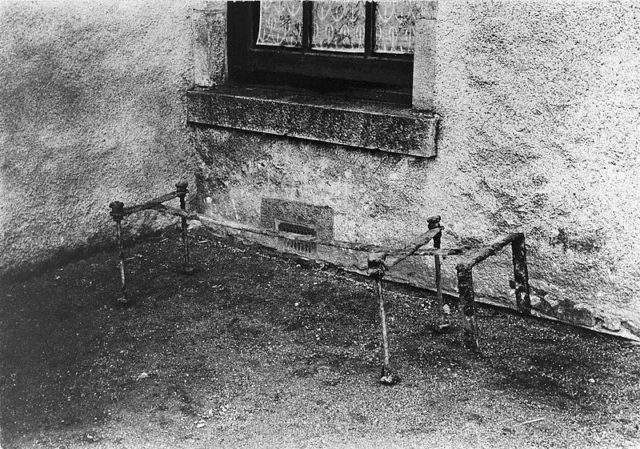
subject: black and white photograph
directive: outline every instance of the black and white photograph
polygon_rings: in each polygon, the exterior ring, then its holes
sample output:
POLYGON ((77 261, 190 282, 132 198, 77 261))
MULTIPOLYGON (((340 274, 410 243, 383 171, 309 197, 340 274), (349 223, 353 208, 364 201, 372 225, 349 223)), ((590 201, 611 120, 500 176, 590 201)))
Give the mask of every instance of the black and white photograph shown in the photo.
POLYGON ((319 449, 538 449, 640 448, 640 3, 636 0, 0 0, 0 448, 95 449, 319 449))

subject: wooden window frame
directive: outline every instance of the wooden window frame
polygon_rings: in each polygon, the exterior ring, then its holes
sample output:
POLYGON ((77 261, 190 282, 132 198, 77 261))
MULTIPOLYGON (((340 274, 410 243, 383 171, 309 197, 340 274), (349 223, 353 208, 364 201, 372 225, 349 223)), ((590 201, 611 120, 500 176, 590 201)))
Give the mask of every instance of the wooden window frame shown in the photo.
POLYGON ((301 88, 309 88, 328 93, 334 92, 360 98, 372 98, 388 101, 410 104, 413 74, 413 54, 399 55, 373 52, 376 28, 372 25, 375 5, 371 2, 366 2, 366 22, 365 53, 336 52, 310 49, 311 2, 305 1, 303 5, 303 48, 295 48, 260 45, 256 45, 259 23, 260 7, 259 2, 227 2, 228 69, 231 82, 244 85, 283 85, 301 88))

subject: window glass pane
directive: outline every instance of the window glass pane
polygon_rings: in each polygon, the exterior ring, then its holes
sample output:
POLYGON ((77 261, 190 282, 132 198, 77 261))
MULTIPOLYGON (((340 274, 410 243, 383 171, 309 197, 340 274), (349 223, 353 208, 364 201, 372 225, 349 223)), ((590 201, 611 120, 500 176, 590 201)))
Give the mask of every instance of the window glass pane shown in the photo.
POLYGON ((355 1, 341 2, 335 1, 318 1, 313 3, 313 31, 311 48, 318 50, 348 52, 364 52, 365 26, 365 1, 355 1))
POLYGON ((376 34, 375 51, 383 53, 409 54, 413 54, 414 48, 414 38, 416 18, 420 12, 418 2, 416 1, 384 1, 377 2, 375 19, 376 23, 376 34))
POLYGON ((287 0, 283 1, 273 0, 260 2, 260 15, 258 39, 256 43, 259 45, 266 45, 290 47, 302 47, 302 37, 303 3, 299 0, 287 0))

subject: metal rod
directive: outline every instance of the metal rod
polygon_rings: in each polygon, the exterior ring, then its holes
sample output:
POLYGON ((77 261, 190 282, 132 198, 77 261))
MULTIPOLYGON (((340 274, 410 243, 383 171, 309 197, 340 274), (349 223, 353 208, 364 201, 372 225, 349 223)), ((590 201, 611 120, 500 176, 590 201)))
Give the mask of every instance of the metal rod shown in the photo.
POLYGON ((175 191, 156 198, 144 203, 124 208, 123 212, 125 216, 148 209, 152 209, 158 205, 178 197, 180 192, 175 191))
POLYGON ((409 244, 408 248, 398 251, 394 251, 393 254, 389 254, 385 262, 385 266, 389 269, 408 257, 414 255, 423 246, 429 243, 436 235, 440 235, 442 228, 438 226, 438 227, 431 228, 426 232, 415 239, 409 244))
MULTIPOLYGON (((434 255, 435 275, 436 291, 438 311, 438 315, 436 327, 436 330, 443 331, 450 327, 450 315, 446 309, 445 311, 445 305, 443 297, 442 287, 441 264, 440 256, 436 254, 434 255)), ((428 228, 431 229, 438 228, 443 229, 440 225, 441 217, 439 216, 428 217, 428 228)), ((433 237, 433 245, 434 249, 439 250, 441 247, 441 233, 440 233, 433 237)))
MULTIPOLYGON (((183 261, 184 265, 183 272, 186 274, 193 274, 194 270, 190 263, 189 245, 188 228, 188 222, 186 217, 182 215, 181 220, 183 252, 183 261)), ((186 212, 186 203, 185 198, 188 191, 188 183, 183 181, 176 184, 177 193, 180 200, 180 206, 181 210, 186 212)))
MULTIPOLYGON (((255 227, 241 223, 208 216, 192 212, 186 212, 177 208, 160 204, 155 204, 153 209, 166 213, 186 218, 188 220, 197 220, 207 227, 222 229, 228 229, 273 237, 282 237, 292 240, 314 243, 327 246, 356 251, 377 252, 386 254, 391 262, 396 262, 395 256, 399 256, 406 259, 407 248, 399 249, 384 246, 334 240, 324 240, 312 235, 304 235, 255 227)), ((442 248, 438 249, 432 248, 422 248, 418 247, 420 249, 412 250, 411 256, 426 256, 439 255, 443 256, 458 255, 462 255, 469 251, 469 247, 442 248)), ((387 266, 392 265, 387 262, 387 266)))
POLYGON ((122 238, 121 220, 116 220, 117 232, 118 245, 119 257, 119 263, 121 283, 121 297, 117 299, 117 302, 122 303, 127 303, 128 301, 126 293, 126 288, 125 265, 125 259, 122 238))
POLYGON ((381 320, 383 352, 384 356, 383 364, 379 381, 383 384, 388 385, 393 385, 399 382, 401 378, 390 368, 390 356, 388 336, 382 281, 385 272, 387 268, 385 259, 386 255, 383 253, 370 253, 368 259, 368 275, 375 278, 379 303, 379 311, 381 320))
POLYGON ((462 308, 464 340, 465 346, 476 351, 479 351, 478 334, 478 329, 475 315, 476 307, 474 295, 472 272, 472 267, 464 264, 458 264, 457 269, 458 287, 460 299, 462 303, 462 308))
POLYGON ((126 289, 125 262, 125 258, 121 223, 124 216, 124 204, 119 201, 110 202, 111 213, 110 214, 112 218, 116 223, 117 240, 119 256, 119 264, 121 284, 121 296, 115 301, 121 305, 127 305, 131 303, 127 296, 126 289))
POLYGON ((530 313, 531 309, 530 294, 526 256, 526 247, 524 234, 519 234, 517 238, 512 241, 512 254, 514 273, 515 288, 516 304, 519 311, 523 313, 530 313))
POLYGON ((386 318, 382 285, 382 273, 379 273, 376 277, 377 289, 379 301, 379 308, 381 320, 382 330, 382 334, 384 357, 384 368, 388 369, 390 361, 387 329, 386 318))
POLYGON ((464 255, 464 259, 460 263, 469 267, 473 267, 488 258, 488 257, 496 255, 496 253, 515 240, 523 237, 523 233, 512 233, 495 239, 490 245, 476 249, 469 253, 464 255))

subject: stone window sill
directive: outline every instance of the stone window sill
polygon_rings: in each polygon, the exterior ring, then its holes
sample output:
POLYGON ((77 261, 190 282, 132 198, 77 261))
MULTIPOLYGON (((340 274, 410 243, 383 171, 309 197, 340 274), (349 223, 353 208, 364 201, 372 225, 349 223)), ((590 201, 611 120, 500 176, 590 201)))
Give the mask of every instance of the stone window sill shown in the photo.
POLYGON ((297 138, 420 157, 436 157, 436 133, 438 118, 432 114, 415 111, 410 108, 386 103, 330 98, 314 95, 301 91, 287 91, 245 87, 226 87, 213 90, 196 89, 187 92, 187 119, 189 123, 223 127, 297 138))

